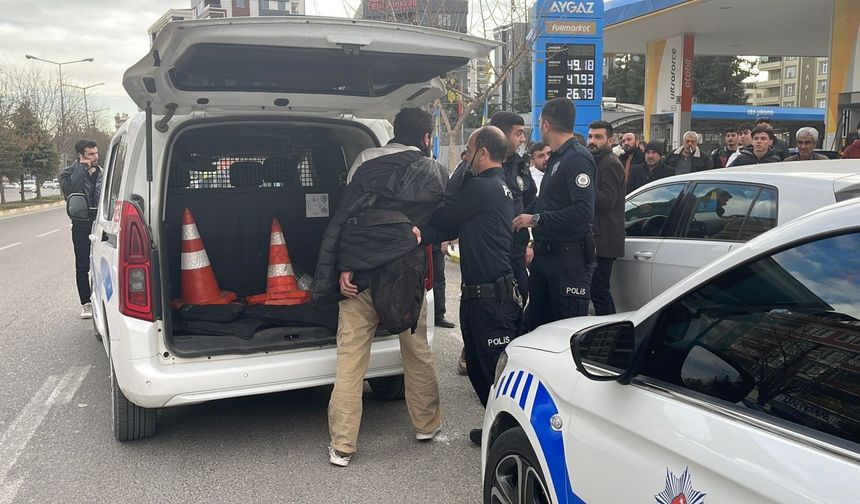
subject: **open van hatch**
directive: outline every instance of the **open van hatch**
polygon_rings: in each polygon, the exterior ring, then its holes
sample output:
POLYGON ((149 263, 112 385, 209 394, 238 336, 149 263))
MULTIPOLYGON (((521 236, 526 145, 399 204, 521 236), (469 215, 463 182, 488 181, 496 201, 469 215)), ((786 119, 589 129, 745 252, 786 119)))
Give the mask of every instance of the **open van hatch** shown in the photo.
POLYGON ((472 59, 487 56, 498 44, 479 38, 444 30, 364 20, 291 16, 275 18, 233 18, 227 23, 223 20, 206 20, 171 22, 160 32, 149 54, 124 73, 123 84, 129 95, 142 110, 150 101, 157 116, 175 107, 177 114, 186 114, 196 109, 279 111, 325 113, 331 117, 345 113, 368 118, 392 117, 403 106, 421 106, 443 95, 440 76, 466 64, 472 59))

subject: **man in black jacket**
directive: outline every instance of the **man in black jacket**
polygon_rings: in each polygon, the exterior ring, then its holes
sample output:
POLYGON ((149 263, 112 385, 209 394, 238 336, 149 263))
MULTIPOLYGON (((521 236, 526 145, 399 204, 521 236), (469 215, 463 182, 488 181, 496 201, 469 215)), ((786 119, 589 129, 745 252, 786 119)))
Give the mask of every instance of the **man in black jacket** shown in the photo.
MULTIPOLYGON (((511 190, 513 198, 515 215, 518 215, 535 200, 537 193, 537 188, 531 176, 528 165, 523 158, 517 151, 525 143, 524 120, 520 115, 512 112, 502 111, 494 114, 490 120, 490 125, 495 126, 502 131, 508 142, 505 159, 502 165, 507 187, 511 190)), ((528 294, 528 276, 525 259, 526 251, 530 238, 528 230, 522 229, 514 234, 511 258, 512 262, 512 268, 523 302, 527 302, 528 294)))
POLYGON ((81 308, 80 319, 92 319, 91 290, 89 281, 90 255, 91 244, 89 237, 96 214, 101 181, 102 171, 98 164, 99 158, 97 144, 89 140, 80 140, 74 145, 79 160, 64 169, 58 177, 62 191, 66 198, 71 194, 82 193, 86 196, 90 209, 90 219, 86 221, 72 220, 72 239, 75 257, 76 282, 81 308))
MULTIPOLYGON (((503 133, 493 125, 476 129, 469 138, 467 159, 473 176, 466 178, 461 188, 452 196, 446 196, 444 203, 435 213, 430 226, 422 227, 422 237, 430 243, 460 237, 462 288, 460 310, 460 321, 470 382, 482 404, 486 407, 498 357, 510 341, 518 335, 522 310, 511 267, 511 254, 513 239, 511 224, 514 215, 513 196, 506 184, 502 165, 508 143, 503 133)), ((481 443, 481 429, 473 429, 468 436, 476 445, 481 443)))
POLYGON ((728 164, 729 158, 738 151, 739 134, 738 133, 737 128, 729 128, 725 130, 725 145, 717 148, 711 152, 710 161, 710 166, 714 169, 725 168, 728 164))
POLYGON ((659 179, 675 175, 674 170, 670 167, 665 165, 662 160, 663 148, 659 142, 647 142, 645 149, 645 163, 641 165, 637 165, 633 167, 627 186, 627 192, 628 194, 648 183, 659 179))
POLYGON ((540 131, 544 141, 553 149, 538 199, 523 213, 513 220, 514 232, 527 227, 533 228, 535 257, 531 264, 531 276, 529 280, 529 301, 523 319, 524 331, 530 331, 543 324, 566 318, 587 315, 590 298, 590 286, 596 259, 592 224, 594 216, 595 191, 594 186, 595 162, 587 148, 576 141, 572 129, 576 113, 574 103, 560 96, 546 102, 541 112, 540 131))
POLYGON ((693 131, 686 131, 683 136, 683 145, 667 156, 663 163, 672 168, 676 174, 683 174, 703 171, 709 169, 708 163, 708 159, 701 151, 699 147, 699 136, 697 132, 693 131))
POLYGON ((639 145, 639 137, 634 133, 629 132, 622 135, 621 140, 621 146, 624 152, 618 157, 623 166, 625 184, 629 179, 633 166, 645 163, 644 154, 639 145))
POLYGON ((780 156, 773 152, 771 145, 774 137, 772 131, 766 126, 756 126, 752 131, 752 149, 742 149, 738 156, 729 166, 731 167, 766 163, 781 162, 780 156))
POLYGON ((771 149, 774 155, 778 156, 780 161, 785 159, 790 155, 790 151, 786 142, 776 137, 774 128, 772 122, 769 118, 759 118, 756 122, 756 127, 762 126, 768 129, 771 134, 771 149))
POLYGON ((328 409, 329 428, 331 440, 328 449, 329 460, 334 465, 346 467, 355 451, 361 419, 363 383, 369 361, 371 345, 378 324, 382 323, 390 332, 399 333, 408 410, 418 440, 430 441, 441 430, 441 412, 432 352, 428 346, 424 305, 425 248, 417 245, 421 241, 418 227, 427 224, 443 196, 447 170, 429 157, 432 120, 429 114, 417 108, 404 108, 394 119, 394 139, 385 147, 366 150, 359 155, 359 166, 355 169, 340 206, 325 232, 317 265, 313 301, 324 302, 336 299, 336 289, 345 297, 339 304, 336 377, 328 409))
POLYGON ((596 244, 597 264, 591 283, 591 299, 596 315, 614 314, 616 311, 610 291, 610 281, 613 262, 616 258, 624 256, 625 230, 624 226, 625 184, 622 164, 612 152, 609 141, 612 135, 612 127, 607 121, 596 121, 589 124, 588 141, 588 148, 594 157, 596 165, 596 190, 594 231, 596 244))

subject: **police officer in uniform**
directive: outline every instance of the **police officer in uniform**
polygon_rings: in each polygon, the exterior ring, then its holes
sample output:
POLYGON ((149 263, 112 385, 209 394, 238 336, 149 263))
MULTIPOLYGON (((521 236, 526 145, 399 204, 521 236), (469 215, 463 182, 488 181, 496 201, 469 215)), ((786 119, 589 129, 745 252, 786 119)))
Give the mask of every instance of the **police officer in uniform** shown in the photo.
MULTIPOLYGON (((510 224, 514 217, 513 197, 505 182, 502 166, 507 148, 507 142, 503 133, 495 126, 486 126, 476 130, 469 138, 467 160, 473 176, 465 178, 461 188, 452 196, 448 196, 434 214, 430 224, 421 229, 422 239, 429 244, 459 237, 460 241, 462 283, 460 319, 469 379, 482 404, 486 406, 498 357, 510 341, 517 336, 522 314, 522 305, 511 268, 512 229, 510 224)), ((481 441, 481 429, 474 429, 469 438, 478 445, 481 441)))
MULTIPOLYGON (((506 136, 508 143, 505 160, 502 165, 506 183, 513 196, 515 216, 523 213, 524 209, 533 203, 537 194, 537 188, 530 173, 528 163, 518 152, 519 148, 525 144, 524 119, 518 114, 512 112, 502 111, 494 114, 490 120, 490 124, 499 128, 506 136)), ((512 267, 514 276, 517 282, 519 291, 524 303, 528 300, 528 276, 525 256, 530 237, 528 229, 522 229, 514 233, 512 252, 512 267)))
POLYGON ((530 331, 543 324, 565 318, 586 315, 589 303, 591 278, 596 264, 596 255, 592 223, 594 215, 595 197, 594 184, 595 162, 589 151, 575 140, 572 129, 575 118, 575 109, 572 102, 563 98, 555 98, 546 102, 541 112, 540 131, 544 142, 552 148, 552 154, 548 161, 539 196, 532 206, 513 220, 514 232, 531 227, 534 238, 534 255, 529 283, 529 301, 524 317, 524 330, 530 331))

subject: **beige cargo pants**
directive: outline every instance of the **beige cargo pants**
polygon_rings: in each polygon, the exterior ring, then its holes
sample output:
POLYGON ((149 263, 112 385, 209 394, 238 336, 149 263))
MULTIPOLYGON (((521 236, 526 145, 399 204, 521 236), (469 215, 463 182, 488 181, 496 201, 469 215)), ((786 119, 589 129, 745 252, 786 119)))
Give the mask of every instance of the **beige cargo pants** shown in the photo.
MULTIPOLYGON (((378 324, 378 317, 375 311, 370 291, 366 289, 354 297, 339 302, 339 320, 337 334, 337 363, 335 383, 328 409, 329 428, 332 446, 339 452, 350 454, 355 453, 362 412, 363 381, 369 364, 371 343, 378 324)), ((415 430, 422 433, 429 433, 441 426, 441 413, 437 378, 435 374, 433 355, 427 340, 426 307, 422 308, 415 334, 408 330, 399 335, 405 382, 405 395, 408 411, 415 430)))

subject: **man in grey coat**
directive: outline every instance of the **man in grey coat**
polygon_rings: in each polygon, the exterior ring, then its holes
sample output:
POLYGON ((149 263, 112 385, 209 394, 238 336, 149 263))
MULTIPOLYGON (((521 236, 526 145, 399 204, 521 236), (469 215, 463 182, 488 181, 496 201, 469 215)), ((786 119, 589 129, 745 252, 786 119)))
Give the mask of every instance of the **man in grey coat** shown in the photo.
POLYGON ((597 255, 597 265, 591 282, 591 301, 598 316, 616 313, 610 290, 610 280, 613 262, 616 258, 624 256, 624 238, 625 234, 624 223, 625 188, 624 168, 617 156, 612 153, 609 140, 612 136, 613 128, 607 121, 596 121, 589 124, 588 141, 588 148, 594 157, 596 165, 595 219, 594 225, 597 255))

